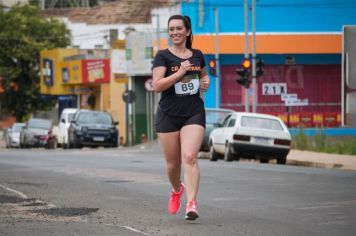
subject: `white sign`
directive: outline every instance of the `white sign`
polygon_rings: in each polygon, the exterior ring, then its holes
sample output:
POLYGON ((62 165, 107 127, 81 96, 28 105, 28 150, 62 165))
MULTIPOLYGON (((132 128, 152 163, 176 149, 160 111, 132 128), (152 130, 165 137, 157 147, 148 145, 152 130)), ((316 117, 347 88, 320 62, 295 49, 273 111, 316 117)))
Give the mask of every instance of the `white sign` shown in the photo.
POLYGON ((283 101, 290 100, 296 100, 298 99, 297 94, 282 94, 281 96, 281 100, 283 101))
POLYGON ((125 55, 125 50, 121 49, 114 49, 113 51, 112 49, 111 60, 111 69, 112 73, 121 74, 126 74, 127 72, 127 65, 125 55))
POLYGON ((134 32, 126 36, 126 55, 127 63, 128 75, 133 76, 144 75, 148 75, 152 74, 152 63, 153 55, 151 34, 143 32, 134 32))
POLYGON ((309 105, 308 99, 298 99, 294 100, 285 100, 285 106, 305 106, 309 105))
POLYGON ((285 83, 263 83, 262 86, 262 95, 278 95, 287 94, 287 84, 285 83))

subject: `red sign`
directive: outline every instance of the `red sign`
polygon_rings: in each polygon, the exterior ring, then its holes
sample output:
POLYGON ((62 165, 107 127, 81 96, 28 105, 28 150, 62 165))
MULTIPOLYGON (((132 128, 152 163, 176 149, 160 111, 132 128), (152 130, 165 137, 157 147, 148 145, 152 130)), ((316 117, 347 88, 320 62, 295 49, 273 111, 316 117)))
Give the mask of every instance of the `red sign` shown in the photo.
POLYGON ((95 59, 91 60, 84 60, 82 61, 83 77, 83 83, 92 83, 96 84, 105 83, 109 83, 110 81, 110 66, 109 59, 95 59))

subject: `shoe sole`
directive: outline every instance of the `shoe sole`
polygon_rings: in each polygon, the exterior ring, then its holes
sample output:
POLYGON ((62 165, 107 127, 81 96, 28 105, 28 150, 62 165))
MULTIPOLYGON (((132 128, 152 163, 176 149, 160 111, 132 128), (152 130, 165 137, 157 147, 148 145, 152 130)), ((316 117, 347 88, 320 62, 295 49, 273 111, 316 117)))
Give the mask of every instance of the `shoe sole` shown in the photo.
POLYGON ((186 220, 194 220, 198 218, 199 218, 199 217, 198 213, 194 212, 195 211, 191 211, 187 213, 185 217, 186 220))

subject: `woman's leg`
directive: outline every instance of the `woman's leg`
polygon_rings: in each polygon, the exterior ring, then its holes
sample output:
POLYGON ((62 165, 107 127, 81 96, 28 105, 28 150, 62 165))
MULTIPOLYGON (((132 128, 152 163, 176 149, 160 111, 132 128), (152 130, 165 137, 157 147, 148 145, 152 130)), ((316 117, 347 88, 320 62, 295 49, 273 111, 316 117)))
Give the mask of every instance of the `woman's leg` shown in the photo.
POLYGON ((199 125, 191 124, 193 125, 187 125, 182 128, 180 132, 180 138, 182 158, 183 165, 184 171, 184 178, 186 187, 187 201, 188 203, 193 200, 196 200, 199 186, 200 176, 200 172, 198 164, 198 154, 203 138, 204 134, 204 130, 205 130, 203 126, 199 125))
POLYGON ((181 180, 181 160, 180 137, 180 133, 178 130, 177 132, 163 133, 158 133, 158 136, 163 147, 163 150, 166 162, 167 170, 167 174, 170 182, 173 188, 176 192, 180 192, 181 180))

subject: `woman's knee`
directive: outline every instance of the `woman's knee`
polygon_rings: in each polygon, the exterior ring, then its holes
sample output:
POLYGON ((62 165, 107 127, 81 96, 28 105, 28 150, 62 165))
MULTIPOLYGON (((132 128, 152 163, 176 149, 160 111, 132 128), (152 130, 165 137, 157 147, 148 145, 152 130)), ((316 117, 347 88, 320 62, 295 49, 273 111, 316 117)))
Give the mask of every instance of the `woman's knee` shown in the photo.
POLYGON ((176 162, 167 162, 167 170, 170 171, 174 171, 179 170, 181 166, 181 162, 174 161, 176 162))
POLYGON ((195 165, 197 162, 197 153, 191 152, 185 152, 187 153, 183 153, 183 157, 182 159, 184 164, 189 165, 195 165))

